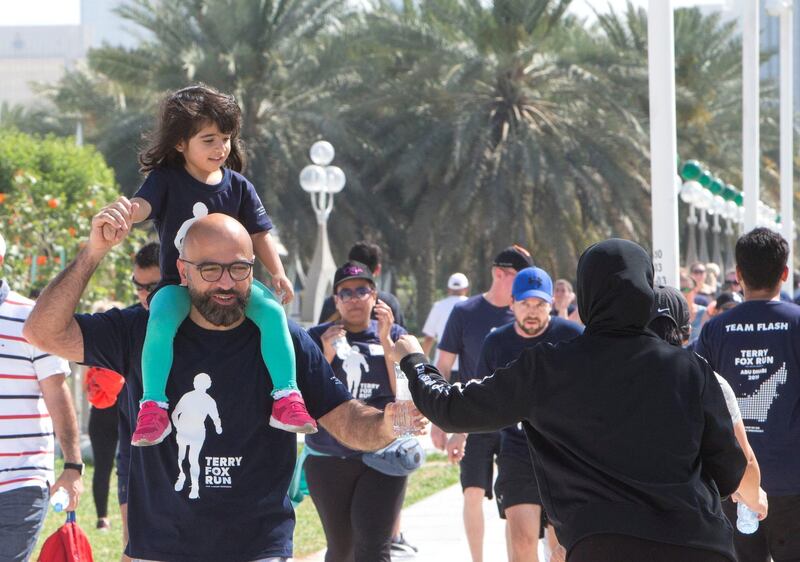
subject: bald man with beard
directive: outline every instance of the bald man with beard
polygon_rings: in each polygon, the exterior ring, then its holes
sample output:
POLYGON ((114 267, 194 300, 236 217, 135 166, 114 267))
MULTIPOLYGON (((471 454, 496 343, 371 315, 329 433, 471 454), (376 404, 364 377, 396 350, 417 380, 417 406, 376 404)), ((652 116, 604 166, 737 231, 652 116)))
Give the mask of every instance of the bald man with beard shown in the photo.
MULTIPOLYGON (((296 436, 270 427, 262 413, 271 409, 271 380, 261 357, 259 329, 243 315, 250 293, 254 255, 250 236, 238 221, 226 215, 212 214, 195 222, 189 230, 177 266, 191 297, 191 312, 175 336, 175 356, 166 392, 171 406, 195 392, 195 378, 203 372, 208 401, 216 406, 215 416, 194 419, 196 433, 205 435, 196 452, 197 466, 178 454, 175 432, 156 447, 132 450, 129 483, 129 542, 126 553, 135 560, 181 562, 185 561, 278 562, 291 558, 294 517, 287 493, 296 455, 296 436), (188 470, 200 472, 192 486, 175 485, 188 470), (209 269, 222 268, 218 281, 207 282, 209 269)), ((135 205, 123 198, 103 209, 93 220, 88 242, 75 259, 43 292, 24 329, 25 337, 35 345, 76 362, 108 368, 127 375, 130 412, 136 413, 142 392, 141 353, 149 313, 141 308, 110 311, 91 315, 73 314, 85 287, 104 256, 128 234, 135 205), (109 221, 117 222, 117 237, 109 242, 102 235, 102 224, 109 221)), ((297 362, 298 382, 311 415, 338 440, 357 450, 376 450, 393 441, 392 404, 383 412, 356 402, 333 374, 321 351, 301 328, 289 323, 297 362)))

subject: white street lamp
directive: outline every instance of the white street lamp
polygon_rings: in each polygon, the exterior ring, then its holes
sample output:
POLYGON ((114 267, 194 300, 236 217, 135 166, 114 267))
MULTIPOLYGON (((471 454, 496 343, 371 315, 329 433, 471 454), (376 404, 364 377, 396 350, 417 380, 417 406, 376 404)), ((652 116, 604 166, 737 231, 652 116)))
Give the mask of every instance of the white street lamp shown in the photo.
POLYGON ((756 227, 759 194, 760 155, 759 79, 760 50, 759 37, 759 0, 744 0, 744 7, 742 19, 742 74, 743 101, 742 118, 742 170, 745 216, 745 232, 756 227))
POLYGON ((678 245, 678 207, 674 184, 677 151, 676 122, 673 5, 671 0, 649 0, 648 21, 648 57, 649 79, 650 135, 651 170, 652 245, 656 284, 678 287, 679 252, 678 245))
POLYGON ((325 298, 331 293, 336 264, 331 253, 327 231, 327 222, 333 208, 334 194, 341 192, 346 182, 345 174, 339 167, 330 165, 335 155, 334 147, 328 141, 318 141, 312 145, 309 154, 312 164, 303 168, 298 176, 301 188, 309 194, 318 225, 317 241, 302 296, 301 317, 303 322, 313 323, 317 321, 325 298))
POLYGON ((789 244, 789 275, 783 287, 789 294, 793 295, 794 250, 793 173, 793 39, 793 0, 768 0, 766 4, 767 14, 780 18, 780 194, 780 210, 781 222, 778 229, 789 244))

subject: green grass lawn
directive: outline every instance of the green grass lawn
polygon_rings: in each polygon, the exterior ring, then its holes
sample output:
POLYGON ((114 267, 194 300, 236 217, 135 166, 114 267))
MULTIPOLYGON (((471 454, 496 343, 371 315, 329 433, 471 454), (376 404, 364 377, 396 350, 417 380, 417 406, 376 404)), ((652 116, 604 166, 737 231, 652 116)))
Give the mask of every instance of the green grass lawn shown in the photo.
MULTIPOLYGON (((84 477, 85 492, 81 497, 77 512, 77 521, 87 535, 92 546, 94 558, 97 562, 107 562, 118 560, 123 549, 121 526, 121 519, 116 498, 116 475, 112 473, 109 498, 109 517, 111 521, 111 531, 101 532, 95 529, 96 515, 91 492, 92 466, 87 465, 84 477)), ((408 506, 440 490, 458 482, 458 466, 448 464, 442 454, 430 454, 425 465, 413 474, 410 478, 404 505, 408 506)), ((294 539, 296 557, 304 556, 317 551, 325 547, 324 534, 314 506, 310 499, 305 499, 297 509, 297 522, 294 539)), ((37 560, 42 542, 64 522, 64 515, 56 513, 50 508, 33 560, 37 560)), ((56 475, 61 471, 62 461, 58 460, 56 464, 56 475)))

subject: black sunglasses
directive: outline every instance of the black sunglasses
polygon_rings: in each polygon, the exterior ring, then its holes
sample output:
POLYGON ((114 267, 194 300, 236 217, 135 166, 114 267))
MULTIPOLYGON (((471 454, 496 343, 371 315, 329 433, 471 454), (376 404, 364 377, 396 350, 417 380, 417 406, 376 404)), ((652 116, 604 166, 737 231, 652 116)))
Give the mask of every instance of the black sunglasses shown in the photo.
POLYGON ((133 277, 131 277, 131 282, 134 284, 136 291, 144 291, 148 293, 152 293, 157 287, 160 281, 144 284, 139 282, 133 277))
POLYGON ((367 287, 358 287, 354 289, 342 289, 336 293, 338 297, 341 301, 346 303, 353 299, 364 300, 374 292, 374 289, 367 287))

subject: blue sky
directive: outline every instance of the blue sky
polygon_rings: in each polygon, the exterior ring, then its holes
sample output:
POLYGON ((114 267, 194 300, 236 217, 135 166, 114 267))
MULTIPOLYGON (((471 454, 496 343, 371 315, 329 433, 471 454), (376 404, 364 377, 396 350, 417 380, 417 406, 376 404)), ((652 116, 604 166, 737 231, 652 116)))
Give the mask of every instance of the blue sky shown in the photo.
MULTIPOLYGON (((0 0, 0 25, 49 25, 78 24, 80 20, 80 0, 0 0)), ((626 4, 626 0, 573 0, 572 11, 581 15, 591 17, 592 13, 590 6, 596 6, 601 11, 605 11, 608 5, 613 5, 615 9, 622 10, 626 4)), ((676 6, 691 4, 720 4, 725 0, 672 0, 676 6)), ((633 0, 634 5, 647 6, 648 0, 633 0)))

